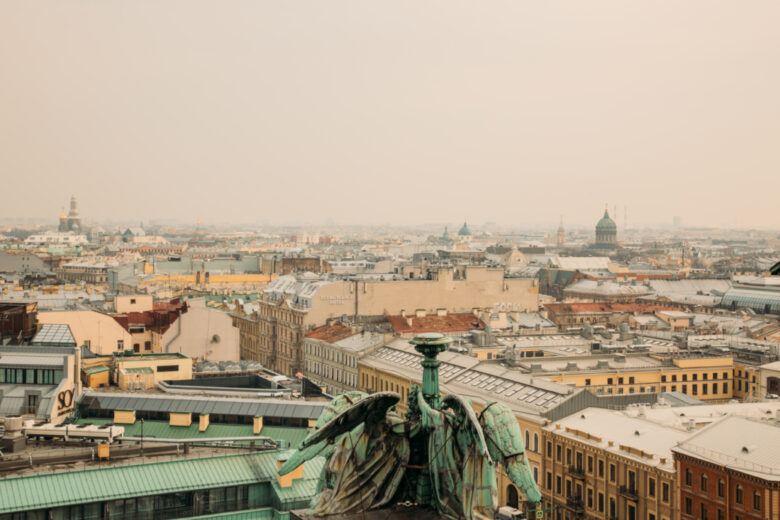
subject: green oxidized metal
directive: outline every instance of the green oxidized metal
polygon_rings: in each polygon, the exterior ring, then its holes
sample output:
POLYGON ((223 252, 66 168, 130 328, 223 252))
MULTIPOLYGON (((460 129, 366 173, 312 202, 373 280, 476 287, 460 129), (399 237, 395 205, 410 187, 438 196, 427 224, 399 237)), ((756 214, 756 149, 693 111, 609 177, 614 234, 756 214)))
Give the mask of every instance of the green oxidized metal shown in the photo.
POLYGON ((496 464, 501 464, 512 482, 518 486, 531 504, 539 503, 541 496, 526 459, 521 432, 513 412, 501 402, 488 402, 477 417, 468 400, 451 394, 442 399, 439 388, 437 357, 452 340, 440 334, 422 334, 412 340, 416 350, 423 354, 423 387, 410 386, 407 416, 402 417, 393 410, 400 397, 396 392, 381 392, 369 395, 359 392, 349 392, 334 399, 319 418, 313 430, 301 444, 298 451, 284 463, 279 472, 282 476, 315 456, 327 457, 317 494, 308 513, 317 517, 387 508, 399 502, 412 502, 435 509, 438 514, 449 519, 493 517, 497 508, 496 464))
POLYGON ((452 339, 439 333, 426 333, 417 336, 409 342, 415 346, 415 350, 423 354, 424 358, 422 362, 423 370, 422 392, 425 399, 430 406, 437 410, 441 408, 441 395, 439 389, 439 382, 438 371, 440 363, 437 359, 438 354, 448 349, 447 345, 451 343, 452 339))

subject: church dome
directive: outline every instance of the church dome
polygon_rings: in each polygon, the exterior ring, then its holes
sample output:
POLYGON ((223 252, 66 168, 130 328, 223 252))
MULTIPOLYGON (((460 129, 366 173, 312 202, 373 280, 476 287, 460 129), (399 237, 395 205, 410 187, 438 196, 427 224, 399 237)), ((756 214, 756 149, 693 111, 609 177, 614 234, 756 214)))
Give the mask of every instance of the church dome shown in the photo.
POLYGON ((470 236, 471 234, 466 222, 465 221, 463 225, 461 228, 458 233, 459 236, 470 236))
POLYGON ((596 228, 598 230, 602 230, 606 231, 611 230, 616 230, 617 227, 615 221, 611 219, 609 215, 607 210, 605 210, 604 215, 601 220, 597 223, 596 228))

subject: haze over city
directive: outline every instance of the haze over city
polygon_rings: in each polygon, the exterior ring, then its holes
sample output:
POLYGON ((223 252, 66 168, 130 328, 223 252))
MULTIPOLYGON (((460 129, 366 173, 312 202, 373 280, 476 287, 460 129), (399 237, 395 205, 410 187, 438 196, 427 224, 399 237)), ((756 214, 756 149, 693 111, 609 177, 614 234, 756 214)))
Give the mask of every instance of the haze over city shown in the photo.
POLYGON ((0 11, 0 166, 4 196, 0 218, 55 218, 72 193, 78 195, 82 212, 94 221, 202 220, 211 225, 267 222, 410 225, 433 222, 491 221, 508 227, 556 227, 562 214, 568 226, 592 226, 607 202, 621 225, 626 206, 629 227, 669 225, 674 215, 690 226, 737 228, 776 228, 780 130, 780 5, 776 2, 622 2, 367 2, 73 2, 5 2, 0 11))

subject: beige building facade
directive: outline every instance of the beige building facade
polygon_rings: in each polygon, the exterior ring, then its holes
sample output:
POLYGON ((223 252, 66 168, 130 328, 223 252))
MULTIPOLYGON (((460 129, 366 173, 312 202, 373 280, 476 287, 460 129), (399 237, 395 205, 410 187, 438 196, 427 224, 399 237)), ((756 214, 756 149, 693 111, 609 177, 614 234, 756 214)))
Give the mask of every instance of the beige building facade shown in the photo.
POLYGON ((521 311, 536 311, 538 307, 538 288, 535 280, 505 278, 503 270, 476 266, 457 269, 443 269, 432 273, 432 280, 321 280, 317 278, 297 278, 291 275, 279 277, 263 291, 258 310, 253 316, 245 316, 239 310, 235 322, 242 335, 242 356, 255 360, 274 370, 290 375, 303 370, 303 335, 314 327, 324 325, 329 319, 345 316, 371 316, 394 315, 419 311, 434 314, 442 308, 450 312, 471 312, 476 308, 500 307, 521 311))
POLYGON ((132 348, 134 342, 131 334, 125 329, 110 315, 95 311, 62 311, 38 312, 38 323, 43 324, 65 324, 69 326, 77 346, 87 345, 93 353, 105 355, 132 348))

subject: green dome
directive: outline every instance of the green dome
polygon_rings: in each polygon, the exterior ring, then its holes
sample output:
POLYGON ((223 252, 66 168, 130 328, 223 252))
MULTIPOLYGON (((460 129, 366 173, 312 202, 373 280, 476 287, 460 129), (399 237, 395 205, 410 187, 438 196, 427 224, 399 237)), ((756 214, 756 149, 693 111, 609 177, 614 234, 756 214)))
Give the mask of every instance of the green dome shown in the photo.
POLYGON ((609 216, 606 209, 603 218, 597 223, 596 230, 616 230, 616 223, 609 216))
POLYGON ((470 236, 471 234, 466 222, 465 221, 461 229, 459 230, 458 235, 461 236, 470 236))

